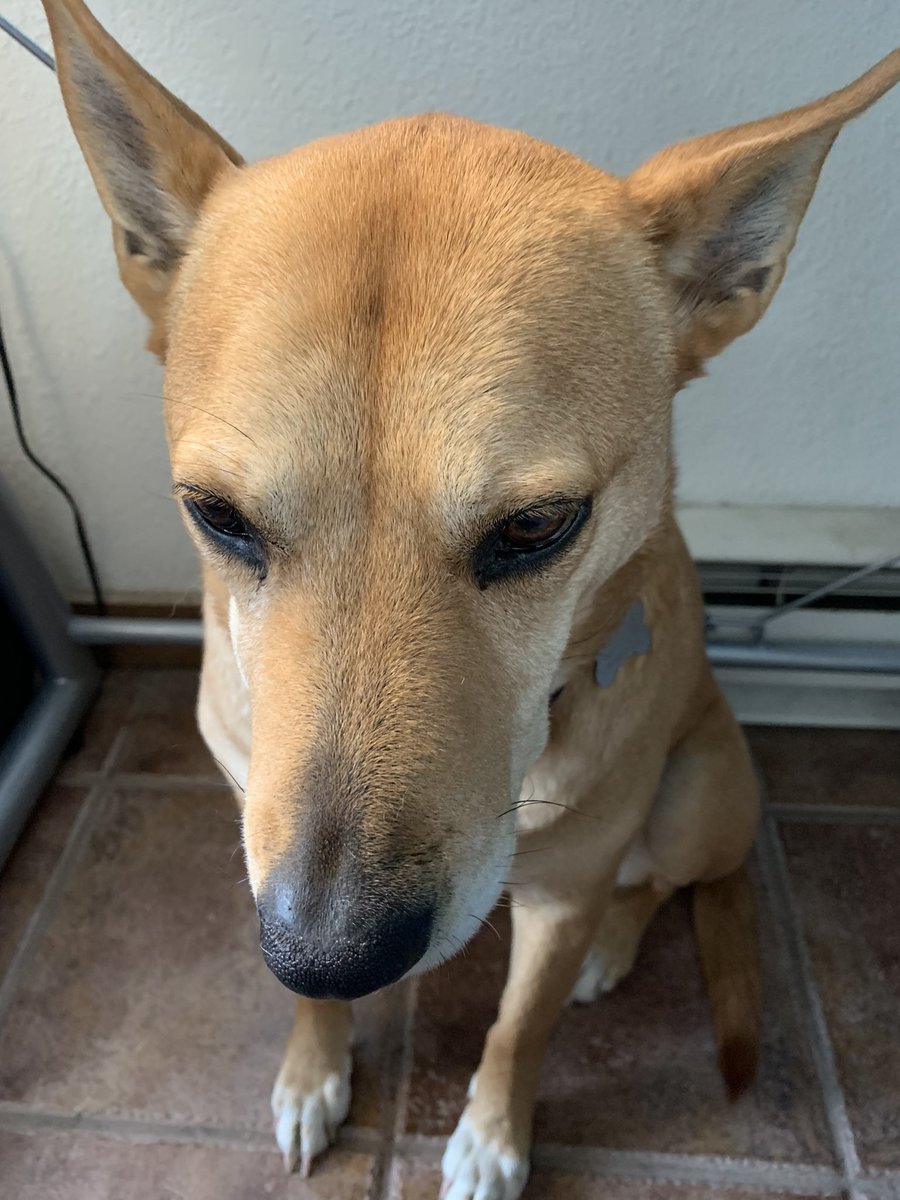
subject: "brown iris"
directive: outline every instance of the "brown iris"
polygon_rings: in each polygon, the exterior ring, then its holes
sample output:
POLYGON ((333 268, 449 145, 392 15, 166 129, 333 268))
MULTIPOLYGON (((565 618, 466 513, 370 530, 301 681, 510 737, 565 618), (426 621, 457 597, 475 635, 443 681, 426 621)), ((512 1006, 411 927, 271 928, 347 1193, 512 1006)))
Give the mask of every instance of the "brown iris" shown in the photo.
POLYGON ((476 584, 482 589, 502 580, 542 570, 573 543, 579 531, 590 516, 592 505, 590 496, 579 500, 550 499, 505 517, 494 526, 474 549, 472 563, 476 584))
POLYGON ((577 520, 579 513, 579 507, 568 507, 544 512, 536 511, 528 511, 517 514, 504 525, 500 534, 501 540, 510 550, 523 552, 547 548, 563 537, 577 520))
POLYGON ((244 519, 232 505, 218 497, 210 496, 190 498, 190 506, 206 525, 218 533, 231 537, 248 537, 250 532, 244 519))

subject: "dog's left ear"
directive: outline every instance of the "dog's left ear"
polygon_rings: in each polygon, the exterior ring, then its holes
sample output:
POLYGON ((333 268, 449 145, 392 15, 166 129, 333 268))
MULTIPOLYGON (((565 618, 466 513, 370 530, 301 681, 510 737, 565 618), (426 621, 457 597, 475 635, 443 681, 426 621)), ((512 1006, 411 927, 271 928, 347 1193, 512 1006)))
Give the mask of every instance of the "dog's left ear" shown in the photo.
POLYGON ((802 218, 812 196, 822 164, 842 125, 865 110, 900 79, 900 53, 898 49, 848 86, 816 102, 767 119, 732 128, 671 146, 647 161, 627 181, 627 187, 674 292, 682 382, 702 372, 702 363, 756 323, 768 306, 780 282, 802 218))

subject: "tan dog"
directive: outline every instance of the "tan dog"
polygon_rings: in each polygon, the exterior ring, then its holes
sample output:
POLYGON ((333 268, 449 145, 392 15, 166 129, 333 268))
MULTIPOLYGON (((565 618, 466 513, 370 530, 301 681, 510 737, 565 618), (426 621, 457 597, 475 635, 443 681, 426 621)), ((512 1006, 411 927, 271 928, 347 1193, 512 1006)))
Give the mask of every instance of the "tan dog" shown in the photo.
POLYGON ((753 1078, 759 1005, 753 917, 742 868, 757 825, 758 801, 746 744, 706 665, 698 581, 672 515, 671 398, 767 309, 824 159, 842 124, 865 109, 900 77, 900 51, 822 102, 667 149, 624 181, 526 136, 439 114, 389 122, 251 166, 126 55, 77 0, 46 0, 66 106, 112 224, 122 279, 151 321, 150 347, 166 362, 165 411, 176 493, 204 565, 206 641, 199 722, 211 749, 242 790, 244 840, 265 957, 277 976, 300 994, 296 1023, 273 1097, 278 1145, 306 1170, 349 1111, 350 999, 444 960, 469 938, 505 887, 515 899, 510 976, 464 1113, 443 1162, 449 1199, 512 1200, 525 1184, 536 1079, 546 1038, 569 992, 586 1001, 627 973, 648 920, 675 888, 694 883, 697 928, 727 1085, 734 1094, 753 1078))

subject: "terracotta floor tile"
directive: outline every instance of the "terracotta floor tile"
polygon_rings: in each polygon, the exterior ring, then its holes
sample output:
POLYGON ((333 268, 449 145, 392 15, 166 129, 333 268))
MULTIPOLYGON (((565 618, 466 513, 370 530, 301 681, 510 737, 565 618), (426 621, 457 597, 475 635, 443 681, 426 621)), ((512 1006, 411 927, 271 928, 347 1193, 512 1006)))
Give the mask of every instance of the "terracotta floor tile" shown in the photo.
MULTIPOLYGON (((293 1014, 292 998, 266 970, 258 950, 255 912, 244 882, 232 798, 226 790, 192 788, 180 792, 136 791, 112 796, 30 967, 0 1034, 0 1097, 50 1111, 78 1112, 269 1130, 269 1096, 293 1014)), ((395 1016, 396 997, 390 992, 360 1003, 354 1122, 373 1126, 379 1119, 386 1031, 395 1016)))
MULTIPOLYGON (((533 1171, 522 1200, 633 1200, 783 1200, 784 1194, 759 1190, 735 1190, 716 1187, 683 1186, 667 1183, 654 1183, 635 1180, 620 1180, 583 1174, 571 1174, 563 1172, 533 1171)), ((423 1163, 398 1160, 393 1164, 387 1200, 437 1200, 441 1181, 439 1168, 423 1163)), ((793 1194, 793 1200, 821 1200, 821 1197, 804 1197, 793 1194)))
MULTIPOLYGON (((686 901, 679 896, 654 921, 634 972, 611 994, 589 1006, 566 1009, 553 1037, 545 1060, 536 1115, 535 1138, 548 1142, 638 1150, 742 1156, 825 1163, 833 1161, 817 1086, 787 979, 784 951, 775 922, 764 905, 762 919, 766 1021, 760 1076, 752 1090, 735 1105, 727 1104, 716 1066, 710 1015, 701 980, 686 901)), ((491 932, 483 930, 467 954, 422 980, 415 1033, 415 1053, 406 1119, 408 1132, 449 1135, 462 1108, 469 1078, 477 1064, 485 1031, 493 1016, 505 969, 504 953, 491 932)))
POLYGON ((795 893, 801 913, 861 1159, 870 1168, 900 1168, 900 869, 900 827, 822 826, 786 824, 783 833, 795 893))
POLYGON ((844 730, 821 728, 791 728, 756 727, 745 730, 754 754, 763 772, 771 802, 797 804, 900 806, 900 731, 844 730))
POLYGON ((246 1149, 204 1145, 134 1142, 82 1133, 41 1132, 24 1134, 0 1131, 0 1200, 265 1200, 365 1200, 369 1196, 372 1162, 367 1156, 337 1150, 323 1160, 311 1181, 285 1175, 279 1156, 246 1149))
POLYGON ((77 751, 62 764, 62 769, 68 773, 78 771, 90 772, 100 769, 119 731, 128 721, 147 672, 128 669, 109 670, 104 676, 98 696, 81 732, 81 743, 77 751))
POLYGON ((195 670, 172 669, 145 671, 131 716, 127 741, 117 767, 118 771, 136 773, 194 775, 220 783, 223 778, 197 728, 196 709, 199 675, 195 670))
POLYGON ((64 846, 73 823, 87 794, 86 789, 54 784, 38 803, 0 875, 0 979, 4 975, 35 908, 43 895, 46 883, 64 846))

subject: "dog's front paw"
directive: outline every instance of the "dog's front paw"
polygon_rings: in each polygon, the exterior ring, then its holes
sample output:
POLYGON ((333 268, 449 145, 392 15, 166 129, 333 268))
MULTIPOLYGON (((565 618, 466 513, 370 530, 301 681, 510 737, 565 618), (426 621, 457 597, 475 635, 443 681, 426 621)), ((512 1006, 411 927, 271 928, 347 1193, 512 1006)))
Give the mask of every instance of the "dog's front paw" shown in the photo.
POLYGON ((587 954, 582 964, 578 978, 569 996, 569 1003, 580 1004, 590 1004, 601 995, 612 991, 631 969, 632 960, 624 955, 618 959, 609 956, 599 949, 593 948, 587 954))
POLYGON ((528 1178, 529 1166, 527 1157, 518 1153, 498 1139, 485 1137, 464 1113, 448 1143, 442 1162, 443 1182, 441 1193, 442 1200, 518 1200, 528 1178))
POLYGON ((315 1158, 331 1144, 349 1111, 351 1095, 351 1058, 349 1052, 340 1068, 317 1079, 314 1074, 292 1058, 287 1058, 283 1064, 274 1088, 271 1101, 275 1124, 275 1136, 288 1171, 293 1171, 299 1166, 301 1175, 308 1176, 315 1158))
POLYGON ((578 978, 569 996, 569 1003, 590 1004, 601 995, 611 992, 631 971, 635 961, 638 945, 632 930, 621 933, 607 930, 603 942, 594 945, 587 953, 581 967, 578 978))

